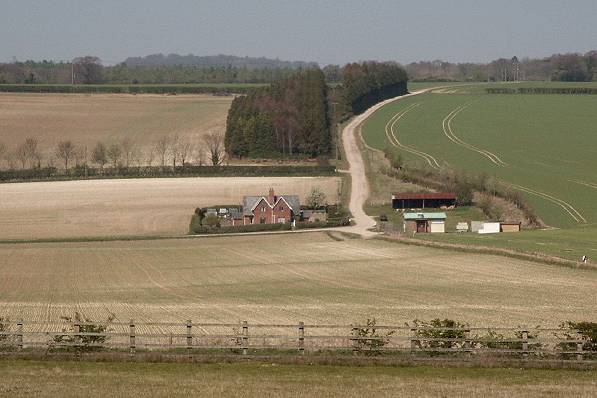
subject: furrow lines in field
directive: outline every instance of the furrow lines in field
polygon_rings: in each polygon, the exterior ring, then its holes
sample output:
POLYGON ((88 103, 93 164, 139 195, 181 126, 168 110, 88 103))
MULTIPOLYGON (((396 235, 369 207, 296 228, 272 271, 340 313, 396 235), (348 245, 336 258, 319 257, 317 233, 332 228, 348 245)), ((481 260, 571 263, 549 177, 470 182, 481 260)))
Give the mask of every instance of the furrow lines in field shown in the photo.
POLYGON ((496 165, 503 167, 507 166, 507 164, 501 160, 498 156, 488 150, 477 147, 464 141, 455 135, 451 124, 455 117, 461 112, 468 108, 472 103, 468 103, 463 105, 462 105, 453 110, 443 119, 442 124, 444 135, 454 143, 472 151, 476 152, 486 157, 493 163, 496 165))
POLYGON ((588 223, 584 216, 569 203, 561 199, 555 197, 551 195, 522 186, 514 184, 511 184, 511 187, 518 190, 540 197, 560 206, 563 209, 578 223, 588 223))
POLYGON ((429 154, 406 145, 399 141, 394 129, 399 120, 420 105, 421 104, 417 103, 410 106, 394 115, 385 125, 385 132, 389 141, 392 145, 412 154, 416 155, 422 158, 434 169, 439 170, 441 167, 438 162, 433 156, 429 154))

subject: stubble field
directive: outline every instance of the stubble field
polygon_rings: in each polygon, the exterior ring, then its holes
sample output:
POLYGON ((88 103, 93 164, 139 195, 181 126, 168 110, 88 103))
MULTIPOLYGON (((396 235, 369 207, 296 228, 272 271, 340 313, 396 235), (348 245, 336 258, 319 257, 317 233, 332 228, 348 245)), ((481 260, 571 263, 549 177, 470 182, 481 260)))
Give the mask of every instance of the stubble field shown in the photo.
POLYGON ((252 323, 359 323, 374 316, 382 324, 398 324, 415 319, 451 318, 478 326, 556 326, 566 320, 592 320, 597 299, 597 273, 533 263, 508 258, 452 252, 397 244, 380 240, 345 239, 341 236, 316 233, 121 242, 10 244, 0 244, 0 316, 47 322, 78 312, 91 319, 102 320, 112 313, 124 323, 133 317, 139 323, 155 321, 234 322, 246 320, 252 323))
POLYGON ((41 239, 76 238, 91 236, 156 235, 184 234, 188 232, 190 218, 196 207, 224 204, 240 204, 244 195, 265 195, 271 186, 280 194, 297 194, 303 202, 306 194, 314 187, 322 188, 330 203, 337 203, 341 179, 337 177, 210 177, 206 178, 179 178, 100 180, 0 184, 0 240, 15 239, 24 240, 41 239))
MULTIPOLYGON (((79 94, 13 94, 1 93, 0 98, 0 139, 11 151, 27 137, 38 138, 40 149, 45 158, 43 165, 51 155, 58 141, 63 140, 71 140, 81 147, 87 146, 89 153, 99 140, 107 144, 119 142, 126 137, 134 141, 137 147, 142 150, 144 162, 148 160, 148 151, 161 136, 177 134, 200 145, 202 136, 211 131, 224 132, 227 113, 233 97, 220 97, 208 95, 163 95, 95 94, 91 95, 79 94)), ((6 166, 6 161, 1 166, 6 166)))

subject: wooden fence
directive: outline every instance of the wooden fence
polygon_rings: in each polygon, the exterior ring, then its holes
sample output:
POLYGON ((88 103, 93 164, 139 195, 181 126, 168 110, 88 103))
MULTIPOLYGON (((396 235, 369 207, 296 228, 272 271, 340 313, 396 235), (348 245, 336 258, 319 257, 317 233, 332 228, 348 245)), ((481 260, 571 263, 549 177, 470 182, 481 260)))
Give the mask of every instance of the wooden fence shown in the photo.
POLYGON ((261 324, 245 322, 233 323, 194 323, 190 320, 180 323, 138 323, 134 321, 102 323, 70 321, 50 322, 0 320, 0 353, 8 353, 43 350, 48 353, 69 351, 80 352, 119 352, 134 356, 138 353, 158 351, 193 356, 209 353, 222 353, 238 355, 281 354, 301 355, 322 353, 339 354, 437 356, 458 356, 466 359, 483 356, 525 359, 531 360, 548 359, 575 361, 597 361, 597 342, 573 329, 523 328, 500 327, 496 328, 462 327, 449 328, 405 325, 401 326, 368 324, 364 325, 332 325, 299 323, 295 324, 261 324))

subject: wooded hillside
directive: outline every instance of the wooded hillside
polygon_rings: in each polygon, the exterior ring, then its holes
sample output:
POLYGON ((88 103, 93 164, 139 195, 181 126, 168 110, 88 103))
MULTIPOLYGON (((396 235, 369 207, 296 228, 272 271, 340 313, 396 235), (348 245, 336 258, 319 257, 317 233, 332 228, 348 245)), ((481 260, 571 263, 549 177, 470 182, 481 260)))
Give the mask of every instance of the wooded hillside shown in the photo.
POLYGON ((228 115, 225 142, 227 154, 236 157, 271 157, 301 154, 311 156, 316 156, 329 153, 331 144, 330 125, 328 110, 327 87, 322 71, 318 69, 311 69, 298 73, 294 76, 275 83, 271 86, 258 89, 247 96, 237 97, 233 102, 228 115))

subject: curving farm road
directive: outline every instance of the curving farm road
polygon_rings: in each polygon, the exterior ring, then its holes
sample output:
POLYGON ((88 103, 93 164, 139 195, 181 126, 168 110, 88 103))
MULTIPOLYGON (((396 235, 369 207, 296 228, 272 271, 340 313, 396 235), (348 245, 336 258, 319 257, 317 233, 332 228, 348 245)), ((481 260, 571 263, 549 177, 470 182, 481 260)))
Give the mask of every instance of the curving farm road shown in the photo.
POLYGON ((428 88, 405 95, 389 99, 379 103, 370 108, 363 113, 354 117, 346 127, 342 130, 342 139, 347 161, 350 165, 349 172, 351 176, 351 194, 349 207, 356 225, 350 228, 350 232, 357 233, 364 237, 370 237, 377 234, 369 230, 376 225, 376 221, 365 213, 363 207, 369 196, 369 186, 365 171, 363 158, 357 142, 357 129, 369 116, 382 107, 392 102, 424 93, 436 88, 428 88))

